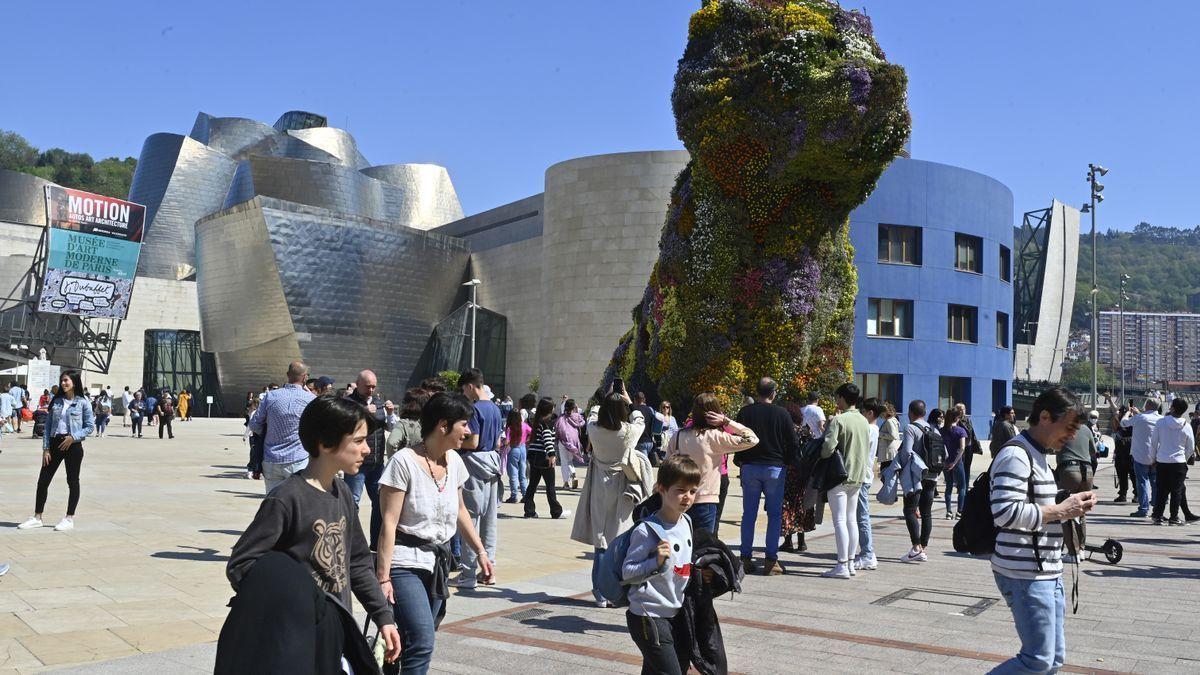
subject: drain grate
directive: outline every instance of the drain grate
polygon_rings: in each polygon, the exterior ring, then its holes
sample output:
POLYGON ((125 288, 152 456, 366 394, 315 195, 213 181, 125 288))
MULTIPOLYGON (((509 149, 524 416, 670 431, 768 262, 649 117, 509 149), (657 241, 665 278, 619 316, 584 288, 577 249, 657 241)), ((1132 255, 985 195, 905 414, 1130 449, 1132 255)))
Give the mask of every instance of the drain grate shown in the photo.
POLYGON ((534 608, 530 608, 506 616, 505 618, 519 622, 541 617, 551 613, 549 610, 534 608))
POLYGON ((872 602, 871 604, 885 606, 900 602, 942 605, 956 608, 949 613, 969 617, 977 616, 1000 601, 996 598, 986 597, 948 591, 916 588, 906 588, 899 590, 872 602))

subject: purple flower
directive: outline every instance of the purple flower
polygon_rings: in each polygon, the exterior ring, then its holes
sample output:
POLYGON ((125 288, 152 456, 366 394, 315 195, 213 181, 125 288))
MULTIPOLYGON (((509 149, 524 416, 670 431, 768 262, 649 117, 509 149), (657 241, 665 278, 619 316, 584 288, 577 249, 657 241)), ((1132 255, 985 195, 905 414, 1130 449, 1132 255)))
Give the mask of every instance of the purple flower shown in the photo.
POLYGON ((834 26, 840 32, 852 31, 857 32, 865 36, 873 36, 873 26, 870 17, 855 11, 847 11, 839 9, 834 18, 834 26))
POLYGON ((769 260, 763 267, 763 281, 766 285, 778 288, 783 286, 788 277, 788 267, 786 262, 780 258, 776 257, 769 260))
POLYGON ((860 64, 850 63, 843 67, 843 76, 850 82, 850 101, 859 106, 868 102, 872 84, 872 80, 869 69, 860 64))
POLYGON ((796 317, 809 314, 813 311, 820 286, 821 274, 819 265, 809 254, 807 249, 802 249, 796 266, 785 282, 782 298, 786 312, 792 317, 796 317))

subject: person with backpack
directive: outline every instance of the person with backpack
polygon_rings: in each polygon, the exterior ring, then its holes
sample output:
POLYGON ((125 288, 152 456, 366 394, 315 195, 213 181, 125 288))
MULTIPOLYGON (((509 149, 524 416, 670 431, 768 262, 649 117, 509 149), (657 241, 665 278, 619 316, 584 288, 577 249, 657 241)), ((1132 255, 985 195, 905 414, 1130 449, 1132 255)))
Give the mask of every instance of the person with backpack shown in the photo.
POLYGON ((971 452, 968 441, 969 433, 961 423, 963 414, 955 407, 951 407, 945 414, 945 422, 941 429, 941 433, 946 450, 946 464, 943 472, 945 480, 945 518, 950 521, 961 515, 965 501, 967 485, 967 476, 965 464, 966 458, 971 452), (953 494, 956 487, 958 492, 957 513, 954 509, 953 494))
POLYGON ((1096 505, 1096 496, 1091 492, 1080 492, 1056 504, 1057 487, 1046 458, 1074 437, 1082 421, 1082 408, 1074 394, 1059 386, 1042 392, 1033 403, 1029 428, 1015 437, 999 450, 990 468, 990 501, 992 521, 997 530, 991 566, 998 589, 1012 613, 1021 647, 1017 655, 996 667, 992 673, 1057 673, 1065 661, 1065 596, 1062 578, 1063 533, 1048 525, 1084 516, 1096 505))
POLYGON ((662 508, 633 529, 622 567, 622 581, 630 587, 628 593, 629 607, 626 618, 631 637, 643 656, 642 672, 667 675, 684 675, 691 664, 690 643, 676 639, 677 631, 673 621, 683 605, 692 570, 693 531, 690 519, 686 514, 698 494, 702 480, 702 471, 691 458, 682 454, 667 457, 659 468, 654 490, 662 499, 662 508))
POLYGON ((937 476, 944 465, 945 449, 940 433, 926 419, 926 403, 918 398, 910 402, 908 409, 909 422, 904 429, 902 442, 895 458, 903 472, 917 456, 925 466, 919 485, 906 486, 903 502, 903 512, 912 547, 900 560, 905 563, 927 562, 926 548, 932 531, 932 507, 937 476), (940 458, 940 463, 931 462, 930 458, 940 458))

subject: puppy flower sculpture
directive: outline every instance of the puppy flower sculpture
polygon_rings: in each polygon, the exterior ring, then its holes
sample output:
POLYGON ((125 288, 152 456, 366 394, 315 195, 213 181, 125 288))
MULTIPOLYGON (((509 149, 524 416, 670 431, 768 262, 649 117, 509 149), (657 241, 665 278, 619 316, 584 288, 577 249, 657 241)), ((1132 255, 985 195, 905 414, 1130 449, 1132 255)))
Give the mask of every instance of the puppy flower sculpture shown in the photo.
POLYGON ((652 397, 687 401, 700 391, 715 391, 729 410, 737 409, 742 395, 760 376, 776 377, 786 395, 815 390, 827 393, 850 377, 854 303, 857 281, 848 234, 848 214, 869 196, 881 174, 906 143, 910 129, 904 69, 888 62, 874 39, 870 18, 825 0, 707 0, 690 20, 688 45, 678 67, 672 101, 678 132, 692 159, 676 180, 660 242, 660 252, 642 300, 633 311, 634 326, 623 336, 603 379, 624 378, 630 391, 644 389, 652 397))

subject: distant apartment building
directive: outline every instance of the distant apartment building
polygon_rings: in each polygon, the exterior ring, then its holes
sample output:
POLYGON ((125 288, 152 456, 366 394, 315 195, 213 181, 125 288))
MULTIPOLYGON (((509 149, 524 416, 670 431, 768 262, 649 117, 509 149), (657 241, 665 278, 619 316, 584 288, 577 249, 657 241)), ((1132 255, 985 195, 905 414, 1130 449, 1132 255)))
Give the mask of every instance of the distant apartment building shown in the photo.
POLYGON ((1099 326, 1099 361, 1111 367, 1116 375, 1124 368, 1128 381, 1152 385, 1163 381, 1180 382, 1200 382, 1200 314, 1184 313, 1158 313, 1125 311, 1123 325, 1118 311, 1101 311, 1099 326))

